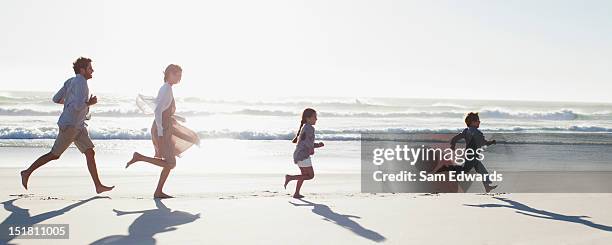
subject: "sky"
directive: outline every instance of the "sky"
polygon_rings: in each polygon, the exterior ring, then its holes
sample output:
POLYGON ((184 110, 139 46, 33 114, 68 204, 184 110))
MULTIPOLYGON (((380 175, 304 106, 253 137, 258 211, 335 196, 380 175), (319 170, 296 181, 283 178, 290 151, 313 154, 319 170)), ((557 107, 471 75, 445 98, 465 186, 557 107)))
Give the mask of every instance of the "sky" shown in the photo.
POLYGON ((2 0, 0 4, 0 68, 1 90, 56 91, 72 74, 72 63, 79 55, 93 58, 94 78, 89 82, 91 93, 155 94, 163 82, 162 70, 170 63, 180 64, 184 69, 182 83, 174 90, 177 95, 218 98, 319 96, 433 98, 612 102, 612 3, 608 1, 433 1, 342 0, 212 1, 46 1, 2 0))

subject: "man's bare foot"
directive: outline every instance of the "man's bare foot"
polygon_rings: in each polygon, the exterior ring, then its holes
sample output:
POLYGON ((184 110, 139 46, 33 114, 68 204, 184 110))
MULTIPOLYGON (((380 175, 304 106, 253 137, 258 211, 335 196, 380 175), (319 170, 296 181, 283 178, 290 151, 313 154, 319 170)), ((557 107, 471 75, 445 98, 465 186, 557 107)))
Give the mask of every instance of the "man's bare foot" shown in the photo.
POLYGON ((289 176, 290 175, 285 175, 285 180, 284 187, 286 190, 286 187, 290 181, 289 176))
POLYGON ((488 193, 494 189, 497 188, 497 185, 493 186, 489 185, 485 185, 485 189, 486 193, 488 193))
POLYGON ((108 191, 112 190, 115 186, 110 186, 110 187, 102 185, 101 186, 97 186, 96 189, 97 194, 98 194, 108 191))
POLYGON ((126 168, 127 168, 132 164, 138 161, 137 159, 140 157, 140 154, 136 152, 134 152, 133 155, 132 159, 126 163, 125 169, 126 168))
POLYGON ((168 195, 162 192, 158 192, 160 193, 155 193, 154 196, 154 198, 164 199, 169 198, 173 198, 173 196, 168 195))
POLYGON ((299 194, 295 194, 294 193, 293 198, 299 199, 304 198, 304 196, 299 194))
POLYGON ((24 170, 20 172, 21 176, 21 179, 22 185, 27 191, 28 187, 27 189, 28 180, 30 175, 31 174, 26 171, 28 170, 24 170))

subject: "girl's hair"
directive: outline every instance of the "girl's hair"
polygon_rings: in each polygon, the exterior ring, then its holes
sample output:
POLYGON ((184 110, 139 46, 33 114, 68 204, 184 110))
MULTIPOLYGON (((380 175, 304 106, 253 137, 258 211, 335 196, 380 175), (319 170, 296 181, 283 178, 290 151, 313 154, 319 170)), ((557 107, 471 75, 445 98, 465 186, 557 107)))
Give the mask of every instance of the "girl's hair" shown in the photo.
POLYGON ((178 65, 174 64, 171 64, 167 66, 164 72, 164 81, 166 81, 169 74, 171 73, 182 72, 182 68, 178 65))
POLYGON ((303 110, 300 126, 296 135, 292 141, 293 143, 297 143, 298 139, 298 138, 300 135, 301 130, 303 126, 306 122, 307 118, 309 118, 316 114, 316 112, 314 109, 310 108, 307 108, 303 110))

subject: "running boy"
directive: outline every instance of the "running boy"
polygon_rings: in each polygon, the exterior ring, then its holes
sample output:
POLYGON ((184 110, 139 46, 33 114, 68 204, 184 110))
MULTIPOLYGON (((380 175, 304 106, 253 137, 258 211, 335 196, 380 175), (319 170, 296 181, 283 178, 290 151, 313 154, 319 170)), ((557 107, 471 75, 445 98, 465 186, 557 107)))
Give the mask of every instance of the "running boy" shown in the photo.
MULTIPOLYGON (((461 139, 465 139, 466 145, 466 149, 472 149, 474 153, 475 151, 481 147, 496 144, 496 140, 487 141, 482 133, 479 129, 480 122, 478 113, 471 112, 466 115, 465 120, 464 120, 467 126, 463 131, 452 138, 450 142, 451 148, 453 151, 455 148, 456 142, 461 139)), ((485 167, 480 161, 475 158, 470 159, 472 160, 466 160, 463 166, 459 167, 459 171, 464 172, 469 172, 473 168, 475 168, 476 172, 487 177, 483 181, 486 193, 488 193, 497 187, 492 185, 489 177, 488 176, 488 172, 485 167)))

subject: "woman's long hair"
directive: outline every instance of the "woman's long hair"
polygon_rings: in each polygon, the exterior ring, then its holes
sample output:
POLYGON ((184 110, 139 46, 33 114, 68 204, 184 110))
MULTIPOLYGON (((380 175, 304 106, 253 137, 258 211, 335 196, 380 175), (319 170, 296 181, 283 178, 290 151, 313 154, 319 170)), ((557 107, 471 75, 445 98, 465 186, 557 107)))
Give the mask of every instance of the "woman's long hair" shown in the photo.
POLYGON ((301 130, 303 126, 306 122, 306 119, 312 117, 317 112, 313 109, 311 108, 307 108, 303 110, 301 122, 296 135, 292 141, 293 143, 297 143, 300 135, 301 130))
POLYGON ((167 66, 164 72, 164 82, 166 82, 169 74, 172 73, 182 72, 182 68, 178 65, 174 64, 171 64, 167 66))

